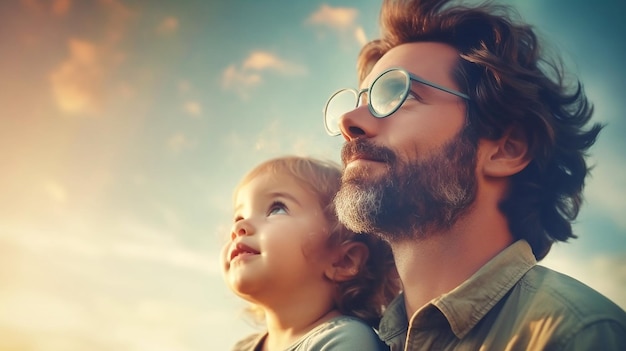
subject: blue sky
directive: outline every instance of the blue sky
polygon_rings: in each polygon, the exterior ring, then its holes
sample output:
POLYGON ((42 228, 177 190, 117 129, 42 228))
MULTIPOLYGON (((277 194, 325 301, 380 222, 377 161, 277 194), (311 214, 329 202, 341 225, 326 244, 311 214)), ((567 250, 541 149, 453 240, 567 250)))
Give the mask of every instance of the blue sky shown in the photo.
MULTIPOLYGON (((0 349, 65 350, 184 350, 225 349, 254 329, 241 317, 244 304, 225 287, 218 265, 218 250, 230 226, 232 188, 248 169, 269 157, 292 153, 339 160, 340 138, 326 137, 320 112, 328 96, 338 88, 356 85, 355 61, 361 44, 376 37, 379 1, 279 1, 13 0, 0 2, 0 161, 0 320, 0 349)), ((551 1, 529 0, 517 5, 522 17, 539 28, 552 50, 561 53, 572 72, 579 75, 596 108, 596 120, 609 123, 591 153, 595 168, 586 188, 586 202, 574 228, 580 239, 556 246, 543 264, 579 278, 626 308, 626 187, 625 142, 626 80, 623 65, 626 49, 623 1, 551 1)))

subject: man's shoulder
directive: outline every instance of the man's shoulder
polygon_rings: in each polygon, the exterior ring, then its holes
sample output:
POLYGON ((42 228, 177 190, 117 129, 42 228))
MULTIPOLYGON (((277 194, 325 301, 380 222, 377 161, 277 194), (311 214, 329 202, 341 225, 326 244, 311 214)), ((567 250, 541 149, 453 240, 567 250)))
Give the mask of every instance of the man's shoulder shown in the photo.
POLYGON ((520 280, 511 293, 511 297, 521 300, 527 311, 534 311, 539 314, 553 315, 562 318, 576 319, 582 323, 587 323, 597 320, 613 320, 626 326, 626 312, 614 302, 594 289, 574 278, 540 265, 534 265, 520 280))
POLYGON ((614 349, 623 349, 626 345, 626 313, 622 308, 600 293, 574 278, 539 265, 535 265, 522 277, 500 302, 491 315, 490 333, 497 336, 491 348, 498 348, 513 343, 520 349, 553 349, 557 350, 614 349))

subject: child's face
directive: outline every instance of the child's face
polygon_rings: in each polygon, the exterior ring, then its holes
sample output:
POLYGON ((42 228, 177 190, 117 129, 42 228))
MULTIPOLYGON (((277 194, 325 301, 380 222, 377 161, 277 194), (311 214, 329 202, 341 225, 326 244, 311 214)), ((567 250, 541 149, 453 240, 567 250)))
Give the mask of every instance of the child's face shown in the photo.
POLYGON ((317 289, 322 285, 326 286, 328 282, 324 277, 324 271, 330 264, 331 256, 326 244, 328 236, 328 225, 316 195, 307 190, 288 175, 261 174, 244 185, 236 194, 234 223, 231 231, 230 240, 222 250, 222 266, 227 283, 234 292, 247 299, 257 302, 296 296, 298 289, 317 289))

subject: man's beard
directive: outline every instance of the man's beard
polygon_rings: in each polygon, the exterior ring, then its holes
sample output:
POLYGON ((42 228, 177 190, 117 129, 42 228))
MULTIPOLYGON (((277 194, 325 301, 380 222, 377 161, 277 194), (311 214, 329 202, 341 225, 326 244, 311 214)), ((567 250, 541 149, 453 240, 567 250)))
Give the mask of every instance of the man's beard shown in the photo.
POLYGON ((344 164, 354 156, 379 161, 387 165, 387 171, 373 179, 368 174, 367 168, 351 169, 343 174, 342 185, 334 201, 339 219, 345 225, 354 232, 375 234, 391 242, 403 239, 415 239, 427 237, 427 233, 442 231, 451 228, 465 212, 469 210, 476 196, 477 181, 475 173, 476 157, 476 142, 472 141, 468 135, 461 133, 427 159, 420 161, 401 161, 389 148, 372 145, 367 139, 356 139, 345 144, 342 150, 342 159, 344 164))

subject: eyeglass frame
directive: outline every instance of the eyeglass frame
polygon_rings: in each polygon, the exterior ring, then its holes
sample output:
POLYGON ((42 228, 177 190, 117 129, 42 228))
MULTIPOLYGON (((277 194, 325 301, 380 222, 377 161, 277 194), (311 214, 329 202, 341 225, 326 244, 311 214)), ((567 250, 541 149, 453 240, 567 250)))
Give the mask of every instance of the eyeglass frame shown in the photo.
MULTIPOLYGON (((369 92, 375 83, 384 75, 392 71, 399 71, 405 74, 409 78, 409 82, 414 81, 456 96, 466 100, 471 100, 470 96, 466 94, 453 89, 450 89, 436 83, 426 80, 415 75, 403 68, 399 67, 393 67, 384 71, 373 80, 369 87, 359 90, 352 88, 344 88, 339 90, 332 94, 325 104, 323 116, 324 124, 327 134, 333 136, 337 136, 341 134, 341 130, 337 133, 332 133, 329 128, 326 122, 327 118, 327 112, 329 104, 336 95, 345 91, 351 91, 356 95, 356 100, 355 110, 359 105, 360 96, 364 93, 369 92)), ((371 99, 369 97, 367 102, 370 113, 377 118, 386 118, 394 113, 403 105, 411 91, 409 83, 409 88, 404 92, 401 101, 391 112, 384 114, 380 114, 375 111, 371 103, 371 99)))

